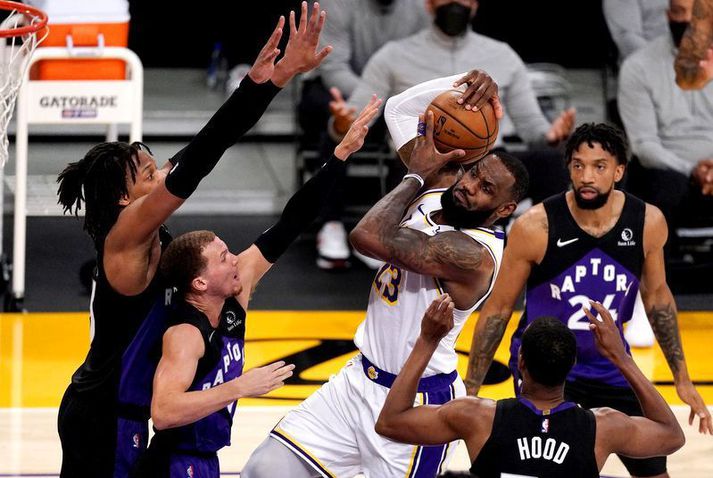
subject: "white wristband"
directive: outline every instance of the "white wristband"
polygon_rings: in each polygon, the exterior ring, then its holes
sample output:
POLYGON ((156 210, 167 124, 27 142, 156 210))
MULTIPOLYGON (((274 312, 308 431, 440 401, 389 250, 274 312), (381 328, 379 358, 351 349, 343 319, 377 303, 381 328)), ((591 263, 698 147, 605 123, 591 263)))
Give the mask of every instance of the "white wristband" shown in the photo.
POLYGON ((404 176, 403 179, 411 178, 415 179, 420 183, 420 187, 423 187, 425 183, 424 179, 419 175, 414 173, 409 173, 404 176))

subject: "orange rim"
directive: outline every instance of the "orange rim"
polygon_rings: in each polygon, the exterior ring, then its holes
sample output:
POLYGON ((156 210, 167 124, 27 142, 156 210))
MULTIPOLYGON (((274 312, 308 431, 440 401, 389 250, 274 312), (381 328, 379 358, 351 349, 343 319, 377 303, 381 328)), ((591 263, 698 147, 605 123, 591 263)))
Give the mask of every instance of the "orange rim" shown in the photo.
POLYGON ((38 21, 30 25, 11 29, 0 29, 0 38, 20 36, 36 33, 46 26, 48 20, 47 15, 44 11, 41 10, 28 5, 9 1, 0 0, 0 10, 14 11, 34 18, 38 21))

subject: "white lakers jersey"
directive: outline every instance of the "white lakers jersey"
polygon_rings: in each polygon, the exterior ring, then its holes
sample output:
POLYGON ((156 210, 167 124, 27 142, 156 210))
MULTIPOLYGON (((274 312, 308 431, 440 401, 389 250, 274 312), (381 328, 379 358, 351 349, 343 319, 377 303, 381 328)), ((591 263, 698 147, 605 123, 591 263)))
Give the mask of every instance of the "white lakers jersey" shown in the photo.
MULTIPOLYGON (((354 341, 363 354, 378 367, 393 374, 398 374, 409 355, 420 333, 420 326, 425 311, 435 298, 444 293, 441 283, 437 278, 408 271, 386 263, 377 273, 371 288, 366 317, 357 330, 354 341)), ((454 327, 440 343, 425 371, 424 376, 451 372, 457 367, 457 355, 454 349, 455 342, 468 317, 485 299, 492 289, 501 261, 504 243, 504 232, 483 228, 459 230, 485 247, 493 258, 495 268, 487 293, 467 310, 454 309, 454 327)), ((408 208, 400 226, 420 231, 431 236, 456 229, 450 226, 436 224, 430 217, 441 209, 440 198, 445 189, 433 189, 422 193, 408 208)))

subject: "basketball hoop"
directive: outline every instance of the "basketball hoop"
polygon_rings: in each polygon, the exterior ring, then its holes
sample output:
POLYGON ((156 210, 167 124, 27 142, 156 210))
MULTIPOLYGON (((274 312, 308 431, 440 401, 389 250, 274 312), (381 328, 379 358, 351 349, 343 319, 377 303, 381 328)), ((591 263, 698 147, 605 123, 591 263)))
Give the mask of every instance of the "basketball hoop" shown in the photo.
POLYGON ((0 18, 7 16, 0 24, 0 167, 3 167, 8 157, 8 143, 7 132, 9 121, 12 116, 17 95, 31 57, 35 49, 44 39, 47 35, 47 15, 39 9, 23 4, 0 0, 0 18))

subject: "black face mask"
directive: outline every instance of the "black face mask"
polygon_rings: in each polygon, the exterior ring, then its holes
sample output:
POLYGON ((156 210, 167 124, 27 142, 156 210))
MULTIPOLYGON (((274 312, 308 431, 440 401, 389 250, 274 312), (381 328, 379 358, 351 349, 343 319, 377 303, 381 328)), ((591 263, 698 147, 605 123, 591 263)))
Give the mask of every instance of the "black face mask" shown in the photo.
POLYGON ((435 24, 442 32, 449 36, 459 36, 463 34, 469 26, 471 9, 459 3, 453 2, 438 7, 435 12, 435 24))
POLYGON ((441 197, 442 214, 448 225, 458 228, 473 228, 483 226, 496 209, 469 211, 462 206, 456 203, 453 194, 454 189, 456 185, 454 184, 443 193, 441 197))
POLYGON ((691 22, 681 22, 669 20, 669 27, 675 47, 678 48, 680 44, 684 34, 690 23, 691 22))

